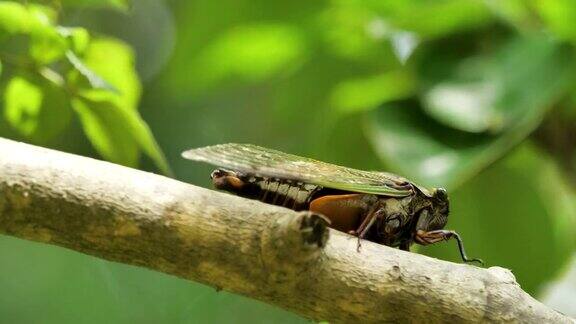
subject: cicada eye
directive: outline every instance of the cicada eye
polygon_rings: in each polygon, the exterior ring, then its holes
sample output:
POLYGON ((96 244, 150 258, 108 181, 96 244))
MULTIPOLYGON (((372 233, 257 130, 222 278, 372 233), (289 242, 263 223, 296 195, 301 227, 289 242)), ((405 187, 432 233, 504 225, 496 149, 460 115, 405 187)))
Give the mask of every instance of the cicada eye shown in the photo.
POLYGON ((448 199, 448 195, 446 189, 442 188, 436 188, 434 191, 433 195, 434 197, 435 198, 442 201, 446 201, 448 199))

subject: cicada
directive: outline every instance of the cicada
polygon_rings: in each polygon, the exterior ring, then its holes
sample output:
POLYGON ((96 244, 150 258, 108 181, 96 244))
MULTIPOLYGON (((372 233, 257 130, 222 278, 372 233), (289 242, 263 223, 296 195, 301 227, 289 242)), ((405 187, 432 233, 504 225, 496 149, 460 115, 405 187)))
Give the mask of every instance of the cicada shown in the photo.
POLYGON ((307 210, 324 215, 330 220, 330 227, 358 237, 359 241, 363 239, 408 251, 413 243, 427 245, 454 238, 457 242, 463 262, 483 262, 479 259, 469 259, 465 252, 462 240, 455 231, 443 229, 447 222, 449 211, 449 202, 446 190, 442 188, 427 189, 404 178, 387 172, 365 171, 336 165, 249 144, 235 144, 231 143, 193 149, 183 152, 183 158, 204 162, 220 167, 211 173, 211 178, 215 188, 233 193, 240 196, 296 210, 307 210))

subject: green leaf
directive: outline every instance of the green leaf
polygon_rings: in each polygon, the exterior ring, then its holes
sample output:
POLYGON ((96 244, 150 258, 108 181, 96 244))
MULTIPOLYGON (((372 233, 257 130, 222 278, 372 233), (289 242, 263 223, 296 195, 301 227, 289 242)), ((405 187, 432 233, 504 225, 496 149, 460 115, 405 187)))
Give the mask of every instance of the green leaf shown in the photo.
POLYGON ((154 138, 148 126, 135 110, 122 107, 122 100, 106 91, 98 90, 90 90, 73 99, 72 104, 79 116, 87 136, 98 152, 106 159, 113 162, 133 167, 137 167, 139 155, 141 149, 158 167, 165 174, 171 176, 172 172, 160 148, 154 138))
POLYGON ((88 31, 84 28, 78 27, 66 27, 58 26, 57 30, 61 36, 65 37, 69 42, 69 48, 76 54, 80 54, 84 53, 88 46, 90 41, 90 35, 88 31))
POLYGON ((33 59, 40 64, 49 64, 62 57, 67 48, 66 40, 58 32, 55 23, 57 15, 56 11, 46 6, 31 4, 26 6, 13 2, 0 1, 0 34, 5 34, 9 35, 16 34, 29 34, 31 39, 29 52, 33 59))
POLYGON ((335 2, 335 5, 326 8, 319 17, 319 31, 325 42, 325 46, 334 54, 347 59, 362 60, 371 55, 376 54, 380 54, 380 49, 382 46, 382 39, 389 37, 392 28, 387 20, 379 19, 377 13, 371 10, 362 4, 347 2, 335 2), (325 27, 330 25, 330 29, 325 27))
POLYGON ((534 5, 550 31, 560 38, 576 41, 576 30, 574 27, 574 22, 576 19, 576 3, 571 0, 549 0, 545 1, 535 1, 534 5))
POLYGON ((87 136, 101 155, 108 160, 128 166, 136 166, 138 161, 138 153, 141 149, 156 165, 164 174, 171 175, 171 170, 160 148, 156 142, 149 128, 139 115, 137 109, 141 88, 134 65, 134 55, 130 47, 121 41, 109 38, 96 38, 90 42, 83 54, 82 60, 71 52, 67 52, 67 58, 76 69, 69 77, 69 82, 77 88, 78 97, 73 100, 73 105, 80 117, 87 136))
POLYGON ((69 60, 75 68, 77 72, 85 78, 89 84, 83 84, 77 79, 79 75, 71 75, 71 82, 76 83, 78 88, 84 88, 107 89, 118 92, 121 107, 128 109, 137 109, 141 91, 141 87, 135 67, 134 56, 132 49, 122 41, 111 38, 95 38, 90 42, 83 55, 79 58, 69 52, 67 56, 69 60))
POLYGON ((66 41, 52 29, 48 28, 35 30, 31 35, 30 54, 34 60, 40 64, 45 65, 52 63, 57 60, 61 59, 66 51, 67 47, 66 41))
POLYGON ((257 24, 240 26, 230 30, 214 40, 210 45, 199 54, 192 71, 196 76, 196 81, 199 87, 209 87, 219 82, 232 78, 238 78, 248 81, 259 81, 281 72, 293 69, 303 61, 305 54, 305 46, 303 38, 298 30, 288 25, 272 24, 257 24))
POLYGON ((390 24, 397 28, 413 32, 425 38, 437 38, 448 34, 457 33, 491 23, 493 19, 486 5, 482 2, 474 1, 445 0, 443 1, 414 1, 390 3, 391 2, 374 2, 370 4, 376 11, 385 17, 390 17, 390 24))
POLYGON ((39 116, 43 98, 43 94, 40 88, 24 79, 19 77, 14 77, 7 84, 5 96, 5 116, 7 121, 24 135, 28 136, 32 134, 36 128, 38 123, 38 116, 39 116))
POLYGON ((9 124, 28 139, 40 143, 45 142, 61 132, 69 123, 71 115, 71 111, 66 94, 62 89, 43 79, 37 77, 33 78, 31 77, 17 76, 9 80, 6 88, 5 97, 5 117, 9 124))
POLYGON ((520 30, 532 30, 534 27, 534 14, 532 6, 536 5, 540 2, 530 2, 523 0, 509 0, 505 1, 496 1, 486 2, 486 6, 490 9, 493 15, 507 22, 520 30))
POLYGON ((116 9, 122 11, 126 11, 129 9, 131 1, 127 0, 61 0, 63 7, 76 7, 99 8, 109 8, 116 9))
POLYGON ((23 33, 28 31, 28 18, 29 16, 28 11, 25 6, 16 2, 8 1, 0 1, 0 34, 9 34, 23 33))
POLYGON ((49 64, 63 57, 68 47, 66 40, 59 32, 56 26, 54 25, 55 21, 56 13, 49 8, 37 5, 28 6, 29 18, 29 24, 31 40, 30 45, 30 54, 35 61, 43 65, 49 64))
POLYGON ((128 123, 126 115, 127 110, 118 107, 118 103, 111 100, 92 100, 81 97, 72 98, 72 106, 79 117, 83 128, 86 135, 94 147, 102 157, 109 161, 131 167, 137 167, 139 158, 139 152, 138 145, 126 128, 128 123))
POLYGON ((403 104, 386 105, 370 114, 367 123, 367 132, 368 137, 381 159, 403 175, 416 180, 425 185, 453 188, 458 186, 464 182, 501 156, 527 136, 541 121, 546 111, 538 109, 529 110, 517 126, 509 129, 500 135, 484 135, 467 133, 447 128, 424 114, 418 106, 407 102, 403 104))
MULTIPOLYGON (((530 134, 539 124, 548 110, 559 97, 567 91, 571 77, 571 58, 569 53, 549 42, 535 46, 530 40, 515 42, 502 54, 503 58, 497 70, 501 87, 494 103, 500 125, 504 125, 497 134, 473 134, 447 127, 423 113, 419 103, 413 102, 386 105, 373 113, 368 123, 368 136, 380 157, 406 176, 417 179, 425 184, 454 187, 462 183, 500 157, 530 134), (547 48, 542 51, 539 46, 547 48)), ((458 115, 446 113, 451 119, 442 119, 441 115, 432 114, 437 119, 456 128, 473 130, 468 124, 456 124, 463 119, 458 115)), ((454 99, 446 97, 446 103, 454 99)))
POLYGON ((331 102, 334 108, 341 112, 351 112, 364 111, 372 109, 383 103, 391 101, 405 98, 413 94, 416 89, 416 82, 413 75, 409 72, 404 70, 397 70, 371 77, 367 77, 359 79, 347 80, 340 83, 333 89, 331 96, 331 102))
MULTIPOLYGON (((68 61, 74 68, 76 72, 88 82, 89 86, 93 89, 108 90, 108 91, 118 93, 118 90, 101 77, 88 67, 82 61, 74 52, 69 51, 65 54, 68 61)), ((78 77, 74 76, 70 79, 75 79, 78 77)))
POLYGON ((557 64, 556 59, 567 59, 566 55, 562 56, 558 44, 544 37, 534 37, 510 41, 496 55, 464 60, 453 66, 452 76, 445 80, 430 80, 435 84, 423 93, 423 105, 426 112, 441 122, 456 129, 472 132, 488 132, 497 133, 517 122, 528 107, 541 106, 554 95, 555 87, 548 87, 549 91, 542 91, 541 85, 548 80, 554 80, 552 73, 560 72, 560 75, 566 75, 557 64))
POLYGON ((480 133, 489 131, 494 133, 500 131, 503 127, 502 116, 496 111, 495 102, 497 95, 497 85, 491 82, 473 82, 469 83, 461 82, 445 82, 437 85, 432 88, 424 95, 423 102, 424 109, 429 114, 445 124, 464 131, 475 133, 480 133))

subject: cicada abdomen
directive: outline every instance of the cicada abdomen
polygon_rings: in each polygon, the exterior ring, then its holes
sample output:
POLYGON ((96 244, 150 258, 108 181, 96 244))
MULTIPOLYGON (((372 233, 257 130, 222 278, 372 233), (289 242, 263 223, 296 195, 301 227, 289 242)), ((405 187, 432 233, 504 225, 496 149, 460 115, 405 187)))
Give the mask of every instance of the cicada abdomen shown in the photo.
POLYGON ((217 169, 210 174, 214 185, 218 189, 228 191, 244 197, 258 200, 267 203, 292 209, 298 211, 308 209, 311 200, 315 193, 321 189, 321 186, 291 180, 260 176, 221 169, 217 169))

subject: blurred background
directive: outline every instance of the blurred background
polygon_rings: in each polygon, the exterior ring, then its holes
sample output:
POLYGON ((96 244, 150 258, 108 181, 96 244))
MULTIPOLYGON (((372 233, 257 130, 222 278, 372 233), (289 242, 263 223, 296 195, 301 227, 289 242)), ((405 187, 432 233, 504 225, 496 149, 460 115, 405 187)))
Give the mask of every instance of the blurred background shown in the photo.
MULTIPOLYGON (((252 143, 357 168, 392 171, 428 186, 442 186, 449 189, 452 207, 448 227, 462 233, 469 255, 512 270, 523 288, 538 299, 567 314, 576 316, 576 195, 576 3, 572 0, 521 0, 289 1, 237 0, 186 1, 140 0, 54 0, 50 1, 0 1, 0 136, 165 174, 208 188, 210 167, 181 159, 180 152, 189 148, 228 142, 252 143)), ((0 240, 0 323, 59 322, 101 323, 154 322, 194 323, 205 322, 303 323, 307 320, 272 306, 145 269, 108 262, 59 248, 2 236, 0 240)), ((454 241, 419 248, 417 252, 460 263, 454 241)))

